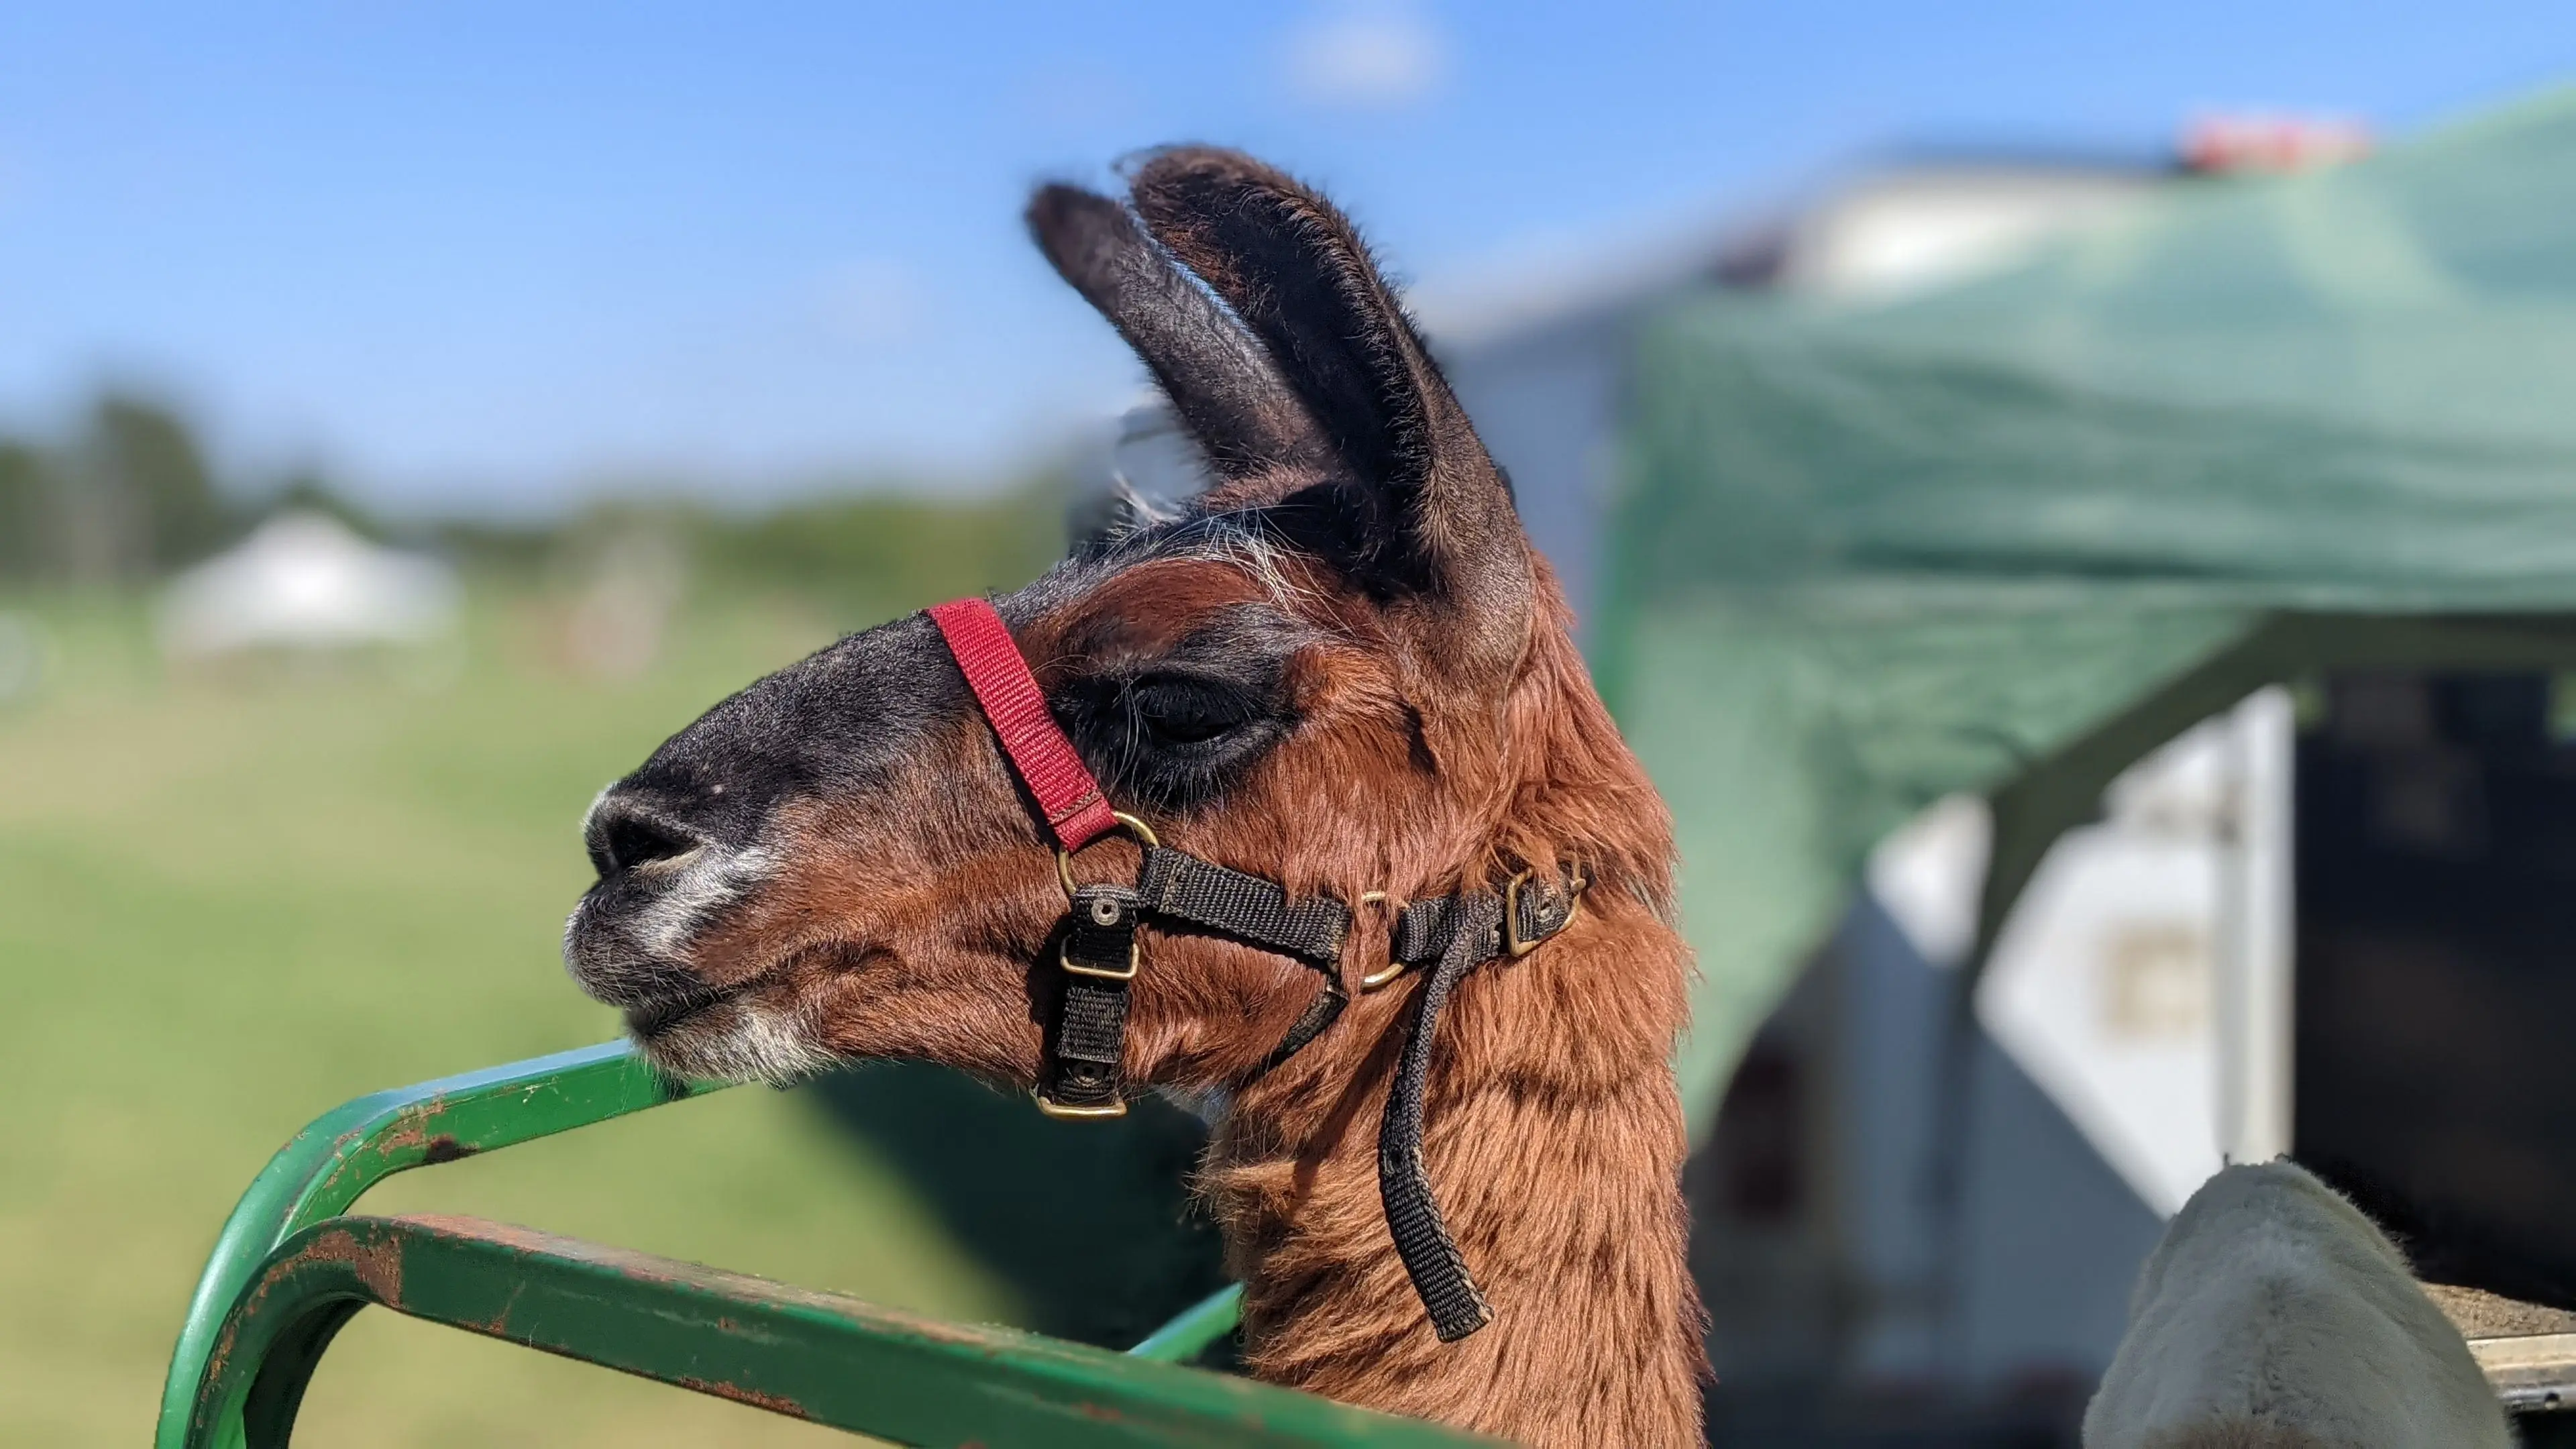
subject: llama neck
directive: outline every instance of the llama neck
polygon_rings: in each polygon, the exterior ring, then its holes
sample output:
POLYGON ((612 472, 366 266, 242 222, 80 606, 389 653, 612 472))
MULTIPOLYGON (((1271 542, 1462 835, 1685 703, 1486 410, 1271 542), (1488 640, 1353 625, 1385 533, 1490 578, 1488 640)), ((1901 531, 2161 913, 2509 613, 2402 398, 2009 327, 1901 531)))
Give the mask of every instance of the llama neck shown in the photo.
POLYGON ((1685 950, 1670 930, 1634 899, 1606 899, 1528 959, 1483 966, 1462 981, 1439 1025, 1424 1143, 1426 1163, 1449 1228, 1496 1317, 1485 1329, 1455 1344, 1438 1343, 1393 1248, 1379 1203, 1375 1146, 1390 1075, 1419 984, 1358 999, 1326 1043, 1244 1094, 1211 1156, 1207 1180, 1246 1291, 1247 1363, 1257 1376, 1343 1400, 1534 1444, 1699 1444, 1703 1317, 1685 1266, 1686 1221, 1677 1183, 1686 1143, 1668 1058, 1681 1010, 1685 950))

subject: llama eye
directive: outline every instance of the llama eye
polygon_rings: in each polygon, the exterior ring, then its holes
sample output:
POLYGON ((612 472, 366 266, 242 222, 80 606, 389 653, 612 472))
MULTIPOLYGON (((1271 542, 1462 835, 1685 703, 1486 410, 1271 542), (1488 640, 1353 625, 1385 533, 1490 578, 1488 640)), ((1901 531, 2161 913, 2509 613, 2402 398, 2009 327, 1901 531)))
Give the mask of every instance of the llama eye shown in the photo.
POLYGON ((1230 733, 1246 722, 1247 711, 1241 699, 1194 682, 1148 681, 1132 687, 1129 697, 1134 718, 1158 742, 1179 745, 1202 743, 1230 733))

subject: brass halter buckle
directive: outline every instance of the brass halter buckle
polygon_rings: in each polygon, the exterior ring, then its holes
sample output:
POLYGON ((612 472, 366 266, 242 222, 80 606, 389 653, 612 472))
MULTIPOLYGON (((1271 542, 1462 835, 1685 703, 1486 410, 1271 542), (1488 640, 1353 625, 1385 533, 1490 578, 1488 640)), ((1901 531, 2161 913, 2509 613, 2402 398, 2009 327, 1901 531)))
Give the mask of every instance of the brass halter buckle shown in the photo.
MULTIPOLYGON (((1070 941, 1059 946, 1059 963, 1069 973, 1102 979, 1125 981, 1135 978, 1141 962, 1140 944, 1131 933, 1127 961, 1124 971, 1075 963, 1069 953, 1070 941)), ((1152 829, 1136 816, 1113 811, 1116 824, 1148 847, 1159 847, 1159 841, 1152 829)), ((1078 891, 1071 869, 1071 852, 1060 848, 1055 852, 1058 875, 1070 903, 1078 900, 1078 891)), ((1115 1111, 1093 1108, 1050 1109, 1050 1115, 1077 1116, 1114 1116, 1125 1112, 1122 1104, 1115 1111)))
POLYGON ((1104 1104, 1084 1106, 1059 1103, 1045 1096, 1042 1089, 1032 1089, 1031 1096, 1042 1114, 1050 1118, 1068 1120, 1091 1120, 1123 1117, 1129 1109, 1124 1099, 1104 1104))
MULTIPOLYGON (((1124 1099, 1088 1104, 1064 1103, 1048 1097, 1042 1087, 1031 1091, 1032 1098, 1045 1117, 1067 1120, 1098 1120, 1125 1116, 1129 1107, 1124 1099)), ((1070 940, 1059 946, 1059 962, 1065 971, 1077 975, 1124 982, 1133 979, 1138 973, 1141 953, 1131 927, 1125 969, 1108 969, 1077 963, 1070 955, 1070 940)), ((1055 853, 1058 877, 1070 905, 1079 905, 1081 895, 1071 868, 1072 852, 1059 848, 1055 853)), ((1132 814, 1112 813, 1117 826, 1149 848, 1160 846, 1153 829, 1132 814)), ((1099 919, 1099 912, 1110 903, 1094 900, 1094 925, 1109 926, 1115 921, 1099 919)))
POLYGON ((1571 925, 1580 913, 1582 893, 1588 883, 1578 871, 1567 885, 1567 915, 1553 930, 1537 938, 1524 938, 1520 933, 1519 906, 1521 889, 1532 877, 1533 871, 1524 870, 1510 878, 1504 889, 1503 927, 1505 954, 1508 959, 1518 959, 1526 956, 1546 940, 1571 925))

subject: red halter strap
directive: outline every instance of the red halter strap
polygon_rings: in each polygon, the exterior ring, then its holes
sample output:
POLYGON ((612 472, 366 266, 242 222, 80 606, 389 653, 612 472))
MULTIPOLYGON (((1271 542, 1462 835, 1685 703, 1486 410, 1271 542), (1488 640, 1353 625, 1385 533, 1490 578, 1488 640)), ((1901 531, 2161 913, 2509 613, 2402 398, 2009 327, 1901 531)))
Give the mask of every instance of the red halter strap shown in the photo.
POLYGON ((985 598, 975 597, 940 604, 927 611, 943 636, 1012 766, 1034 797, 1059 848, 1071 853, 1118 827, 1106 797, 1055 720, 1029 668, 1002 620, 985 598))

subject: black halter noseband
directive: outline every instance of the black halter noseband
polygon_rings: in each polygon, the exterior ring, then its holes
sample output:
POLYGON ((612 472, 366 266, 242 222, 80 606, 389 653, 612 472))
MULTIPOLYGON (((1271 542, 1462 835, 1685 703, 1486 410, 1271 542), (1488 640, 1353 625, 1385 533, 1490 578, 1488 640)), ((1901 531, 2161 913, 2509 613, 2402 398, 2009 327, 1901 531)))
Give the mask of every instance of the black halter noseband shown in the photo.
MULTIPOLYGON (((1127 1111, 1122 1067, 1130 987, 1144 964, 1139 927, 1214 934, 1290 958, 1319 973, 1322 987, 1278 1043, 1235 1087, 1246 1087, 1327 1032, 1348 1005, 1340 964, 1353 919, 1352 907, 1329 896, 1292 897, 1282 884, 1165 847, 1141 819, 1113 812, 1048 712, 1022 657, 988 604, 977 598, 930 610, 1013 767, 1030 789, 1057 844, 1057 867, 1070 907, 1054 938, 1062 988, 1047 1028, 1036 1102, 1050 1117, 1113 1118, 1127 1111), (1071 854, 1116 828, 1134 835, 1143 857, 1133 885, 1075 883, 1071 854)), ((1575 920, 1586 881, 1577 871, 1521 871, 1498 889, 1474 888, 1401 906, 1391 929, 1388 967, 1362 977, 1362 990, 1375 990, 1428 965, 1381 1121, 1378 1150, 1381 1199, 1394 1244, 1441 1342, 1454 1342, 1482 1328, 1492 1316, 1441 1216, 1422 1159, 1425 1092, 1439 1016, 1458 980, 1477 965, 1524 956, 1575 920)))

